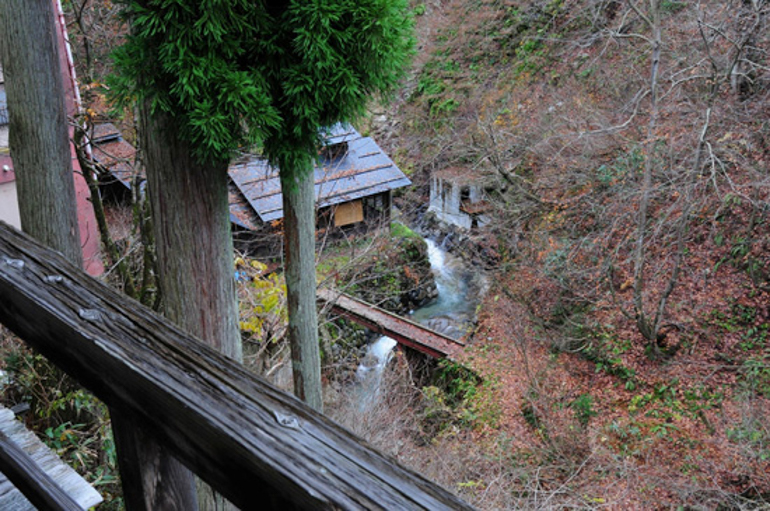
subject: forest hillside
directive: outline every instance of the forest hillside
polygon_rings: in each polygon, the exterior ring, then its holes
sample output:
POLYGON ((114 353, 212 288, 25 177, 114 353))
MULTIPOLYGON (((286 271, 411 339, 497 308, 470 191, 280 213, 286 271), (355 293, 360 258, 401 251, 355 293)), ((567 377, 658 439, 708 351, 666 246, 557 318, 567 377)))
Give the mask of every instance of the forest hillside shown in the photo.
MULTIPOLYGON (((326 413, 398 461, 451 490, 479 509, 767 509, 770 497, 770 0, 411 0, 417 43, 411 71, 394 98, 383 98, 355 128, 376 140, 414 184, 394 193, 394 223, 376 233, 347 231, 320 241, 316 270, 320 287, 332 285, 403 315, 424 306, 439 294, 428 260, 435 247, 446 248, 475 279, 462 300, 470 303, 464 353, 452 361, 428 362, 404 349, 385 361, 373 411, 362 413, 357 376, 373 333, 325 315, 320 328, 326 413), (438 179, 480 189, 481 201, 460 205, 474 220, 468 228, 444 224, 428 206, 438 179)), ((5 404, 29 404, 28 423, 102 492, 107 502, 99 509, 123 509, 115 451, 107 408, 6 332, 0 329, 5 404)), ((113 63, 109 56, 128 31, 119 13, 122 3, 105 0, 63 0, 85 109, 79 121, 94 139, 97 125, 110 123, 123 148, 108 160, 130 169, 138 184, 133 109, 116 112, 107 99, 113 63)), ((246 367, 277 384, 292 380, 286 338, 286 292, 280 261, 239 254, 236 260, 246 367)), ((157 308, 148 213, 142 194, 123 190, 118 199, 105 192, 105 258, 111 264, 104 280, 157 308)))
POLYGON ((770 157, 770 5, 764 1, 614 1, 610 0, 466 1, 428 1, 415 6, 420 46, 413 75, 387 122, 376 128, 402 166, 412 170, 419 202, 426 205, 430 175, 455 167, 484 187, 489 225, 473 231, 463 244, 494 277, 465 361, 485 382, 471 391, 453 386, 474 426, 445 427, 432 442, 433 449, 456 457, 452 482, 468 500, 484 508, 534 507, 699 508, 754 507, 770 497, 770 352, 768 184, 770 157))

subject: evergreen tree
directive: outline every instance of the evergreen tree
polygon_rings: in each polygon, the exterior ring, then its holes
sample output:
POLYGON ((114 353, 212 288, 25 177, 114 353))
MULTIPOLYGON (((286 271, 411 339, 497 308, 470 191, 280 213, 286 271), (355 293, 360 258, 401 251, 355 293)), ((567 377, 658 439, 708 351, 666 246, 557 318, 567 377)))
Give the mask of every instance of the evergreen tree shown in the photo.
MULTIPOLYGON (((193 232, 187 240, 158 258, 186 257, 202 243, 200 226, 211 219, 189 216, 184 226, 185 213, 201 215, 176 202, 200 201, 206 193, 225 195, 227 163, 237 148, 260 143, 269 162, 280 169, 284 200, 286 247, 286 270, 289 305, 289 338, 294 359, 295 393, 316 409, 321 409, 320 364, 315 306, 313 166, 325 127, 360 116, 372 94, 391 90, 400 78, 413 45, 407 0, 297 0, 278 2, 235 0, 174 1, 136 0, 124 3, 133 31, 116 58, 121 75, 115 84, 124 99, 139 98, 142 103, 146 165, 151 195, 169 187, 170 178, 199 167, 209 167, 208 182, 200 176, 184 180, 184 187, 200 189, 201 194, 183 195, 183 188, 165 196, 153 211, 156 216, 161 208, 180 208, 172 227, 164 226, 164 218, 155 218, 159 249, 186 228, 193 232), (194 162, 177 153, 157 164, 152 145, 162 136, 164 146, 176 138, 193 156, 194 162), (154 136, 150 118, 163 120, 154 136)), ((176 288, 182 279, 207 279, 204 273, 179 264, 173 276, 163 280, 171 280, 176 288)), ((167 304, 176 300, 191 300, 190 291, 174 294, 162 287, 167 304)), ((212 210, 210 215, 227 215, 223 199, 219 201, 222 212, 212 210)), ((217 222, 216 229, 228 229, 217 222)))
POLYGON ((255 46, 253 57, 257 72, 267 80, 273 105, 279 113, 280 123, 265 130, 264 153, 272 164, 280 169, 285 224, 286 276, 289 311, 289 338, 292 354, 295 394, 316 409, 322 410, 320 368, 315 301, 315 215, 314 164, 324 128, 339 122, 353 120, 362 114, 372 94, 391 90, 402 75, 413 45, 411 20, 406 0, 326 0, 274 3, 269 12, 274 30, 255 46))
POLYGON ((75 265, 82 266, 82 255, 77 219, 76 198, 70 149, 64 87, 60 63, 54 5, 50 0, 3 0, 0 4, 0 60, 3 66, 9 107, 9 144, 17 180, 17 189, 22 229, 50 247, 60 251, 75 265))
MULTIPOLYGON (((263 79, 252 70, 244 40, 254 41, 266 28, 267 17, 248 0, 162 2, 153 0, 136 0, 123 4, 132 28, 126 43, 115 55, 119 75, 112 78, 112 89, 125 104, 139 103, 140 147, 147 178, 157 253, 160 289, 165 316, 234 359, 241 359, 241 343, 234 283, 233 251, 227 199, 227 169, 233 149, 256 142, 264 127, 278 122, 263 79)), ((126 416, 114 423, 116 443, 123 455, 142 462, 138 474, 120 470, 127 501, 131 507, 150 509, 170 502, 182 509, 194 509, 196 498, 192 475, 159 446, 148 442, 126 416)))

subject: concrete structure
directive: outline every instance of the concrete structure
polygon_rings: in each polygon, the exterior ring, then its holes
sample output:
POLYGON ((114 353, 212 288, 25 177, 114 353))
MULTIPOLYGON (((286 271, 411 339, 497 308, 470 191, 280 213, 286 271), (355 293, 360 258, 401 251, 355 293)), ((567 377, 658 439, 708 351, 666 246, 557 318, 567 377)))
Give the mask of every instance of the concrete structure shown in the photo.
POLYGON ((482 227, 491 220, 484 214, 487 205, 484 199, 483 184, 472 176, 464 169, 453 167, 435 173, 431 176, 430 187, 430 203, 428 211, 434 213, 440 221, 467 229, 482 227))

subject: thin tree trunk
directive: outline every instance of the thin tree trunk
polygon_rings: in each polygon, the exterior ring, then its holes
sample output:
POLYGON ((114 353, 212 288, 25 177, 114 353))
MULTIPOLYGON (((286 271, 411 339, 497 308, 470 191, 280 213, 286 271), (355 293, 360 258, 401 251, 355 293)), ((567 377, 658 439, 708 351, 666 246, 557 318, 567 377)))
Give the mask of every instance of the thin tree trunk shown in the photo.
POLYGON ((62 75, 58 50, 55 16, 52 0, 1 0, 0 5, 0 49, 9 107, 9 146, 14 165, 22 228, 43 243, 61 252, 74 263, 82 267, 82 253, 77 222, 76 199, 62 75))
POLYGON ((655 144, 655 132, 657 128, 658 110, 658 76, 660 64, 662 43, 661 38, 659 6, 659 0, 649 0, 650 9, 649 17, 644 16, 632 2, 631 7, 645 20, 652 32, 651 40, 652 50, 650 85, 650 113, 645 144, 645 162, 637 227, 637 236, 634 260, 634 310, 638 329, 646 340, 655 341, 658 333, 645 314, 644 303, 644 272, 646 260, 645 245, 648 214, 653 185, 654 158, 655 144))
POLYGON ((80 167, 83 171, 83 176, 89 190, 95 218, 103 249, 112 265, 116 269, 122 283, 123 291, 132 298, 138 299, 138 294, 136 290, 133 277, 127 261, 121 254, 116 244, 110 235, 103 203, 101 199, 96 169, 101 165, 90 159, 86 153, 85 140, 85 129, 77 125, 75 129, 75 148, 80 167))
POLYGON ((285 244, 285 274, 287 290, 289 325, 288 330, 288 337, 291 349, 295 395, 319 412, 323 409, 320 369, 320 357, 317 326, 315 265, 315 193, 314 174, 311 162, 310 168, 298 169, 287 169, 281 166, 281 183, 283 198, 285 244))

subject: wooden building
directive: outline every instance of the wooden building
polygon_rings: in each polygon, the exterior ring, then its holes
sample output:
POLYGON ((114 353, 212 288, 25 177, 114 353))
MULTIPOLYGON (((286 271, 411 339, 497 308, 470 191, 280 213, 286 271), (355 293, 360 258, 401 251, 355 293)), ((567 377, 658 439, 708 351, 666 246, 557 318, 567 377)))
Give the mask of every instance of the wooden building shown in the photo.
MULTIPOLYGON (((412 184, 407 177, 370 137, 362 137, 353 127, 338 125, 329 130, 326 144, 319 154, 315 170, 315 187, 318 212, 317 229, 319 237, 347 235, 353 232, 362 232, 390 223, 391 191, 412 184)), ((248 155, 233 163, 230 168, 230 212, 236 246, 241 251, 264 257, 280 256, 282 247, 282 195, 278 169, 271 166, 260 156, 248 155)), ((125 190, 143 182, 143 176, 133 168, 134 148, 124 140, 115 126, 106 123, 96 127, 92 137, 94 158, 106 168, 115 179, 108 179, 106 183, 112 194, 119 193, 114 184, 125 190)))
MULTIPOLYGON (((325 147, 320 151, 315 170, 315 188, 318 213, 317 230, 319 237, 360 232, 389 224, 393 190, 410 185, 411 181, 370 137, 364 137, 349 125, 337 125, 329 130, 325 147)), ((249 157, 235 163, 230 168, 231 185, 230 205, 237 244, 242 250, 264 254, 266 250, 275 252, 283 217, 279 170, 269 165, 265 158, 249 157)))

